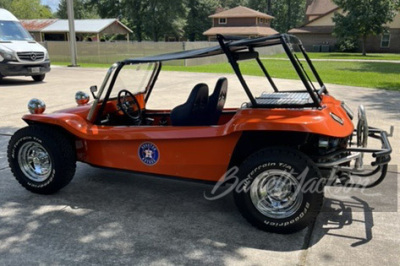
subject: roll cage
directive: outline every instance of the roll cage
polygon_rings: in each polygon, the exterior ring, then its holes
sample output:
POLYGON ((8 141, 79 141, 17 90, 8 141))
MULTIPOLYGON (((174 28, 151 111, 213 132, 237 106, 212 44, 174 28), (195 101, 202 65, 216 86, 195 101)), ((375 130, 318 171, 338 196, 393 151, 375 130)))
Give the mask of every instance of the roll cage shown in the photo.
POLYGON ((132 59, 128 59, 113 64, 108 71, 106 76, 96 97, 88 116, 89 121, 98 121, 105 108, 106 103, 109 99, 118 75, 122 68, 127 65, 132 65, 146 63, 155 63, 155 67, 146 87, 144 94, 145 103, 147 102, 161 70, 163 61, 192 59, 225 54, 248 97, 250 101, 247 107, 256 108, 321 108, 321 94, 328 94, 327 90, 306 52, 300 40, 296 36, 285 34, 272 35, 274 36, 251 39, 243 39, 218 35, 217 38, 219 45, 212 47, 166 54, 132 59), (256 48, 281 45, 306 90, 296 91, 279 91, 267 69, 262 62, 256 48), (254 59, 273 89, 274 93, 263 93, 260 97, 255 97, 246 82, 238 63, 240 61, 254 59), (295 50, 299 52, 303 55, 304 59, 320 87, 316 88, 302 63, 294 52, 295 50), (108 87, 103 100, 100 100, 103 93, 108 84, 108 87), (99 102, 102 102, 97 113, 96 108, 99 102))

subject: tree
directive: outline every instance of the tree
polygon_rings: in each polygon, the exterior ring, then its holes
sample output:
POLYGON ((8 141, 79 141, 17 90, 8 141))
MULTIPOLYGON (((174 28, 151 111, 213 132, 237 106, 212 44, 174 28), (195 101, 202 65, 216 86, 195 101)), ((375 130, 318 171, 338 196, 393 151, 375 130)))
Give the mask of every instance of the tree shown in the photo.
POLYGON ((220 2, 213 0, 188 0, 187 7, 189 11, 187 17, 187 21, 184 30, 187 38, 191 41, 206 39, 206 36, 203 35, 204 30, 205 31, 212 26, 212 21, 208 16, 214 13, 220 2))
POLYGON ((289 29, 294 28, 300 25, 304 22, 305 15, 306 1, 304 0, 287 0, 283 1, 272 1, 272 15, 276 18, 272 22, 272 27, 278 31, 283 33, 288 31, 289 29))
POLYGON ((12 13, 18 18, 23 19, 32 19, 49 18, 53 17, 52 13, 49 7, 41 4, 39 0, 0 0, 0 7, 4 8, 8 10, 12 13))
MULTIPOLYGON (((94 5, 92 5, 89 1, 85 0, 75 0, 73 1, 74 9, 74 18, 77 19, 86 19, 99 18, 97 11, 94 5)), ((59 3, 58 8, 56 14, 57 17, 61 19, 68 19, 67 6, 67 0, 61 0, 59 3)))
POLYGON ((0 8, 3 8, 9 10, 12 2, 12 0, 0 0, 0 8))
POLYGON ((186 17, 186 9, 185 2, 180 0, 171 0, 167 1, 163 0, 147 0, 147 5, 145 5, 144 9, 145 21, 143 19, 144 29, 147 35, 154 41, 158 41, 163 38, 167 35, 173 35, 178 36, 182 34, 182 30, 178 27, 183 25, 179 21, 179 20, 186 17))
POLYGON ((334 35, 338 37, 339 41, 355 39, 361 40, 362 46, 362 54, 366 56, 366 43, 368 36, 381 34, 387 31, 385 24, 392 22, 396 14, 396 12, 399 7, 400 1, 396 0, 333 0, 335 4, 339 6, 343 11, 342 13, 336 12, 332 21, 335 23, 334 35))
POLYGON ((186 1, 178 0, 171 0, 167 1, 163 0, 99 0, 87 0, 91 5, 96 7, 100 16, 103 18, 117 17, 127 22, 128 26, 133 29, 135 38, 136 40, 141 41, 147 39, 158 41, 162 39, 166 36, 171 36, 182 37, 184 34, 184 28, 186 24, 186 15, 187 11, 186 6, 186 1))
POLYGON ((128 23, 133 29, 137 41, 142 41, 145 36, 144 26, 145 16, 144 11, 146 6, 143 0, 127 0, 124 2, 125 6, 124 7, 126 19, 127 19, 128 23))
POLYGON ((219 0, 220 4, 221 7, 228 8, 233 8, 239 6, 239 5, 244 6, 248 6, 248 4, 249 0, 219 0))
POLYGON ((248 5, 251 8, 267 14, 272 14, 272 0, 249 0, 248 5))
POLYGON ((271 26, 275 29, 280 32, 286 32, 290 29, 301 25, 304 21, 306 4, 306 0, 282 0, 278 1, 266 0, 249 0, 248 4, 250 8, 269 14, 275 17, 275 18, 272 22, 271 26))
POLYGON ((85 0, 85 4, 83 4, 87 7, 92 7, 92 9, 97 10, 98 15, 102 18, 118 18, 122 16, 123 10, 127 9, 126 3, 130 1, 126 0, 122 1, 118 0, 85 0))
MULTIPOLYGON (((215 13, 217 7, 232 8, 240 5, 247 6, 256 10, 273 15, 276 19, 272 21, 272 26, 281 32, 285 32, 291 28, 296 27, 304 21, 305 11, 305 0, 236 0, 145 0, 75 0, 75 14, 76 18, 88 17, 81 11, 95 10, 101 18, 113 18, 117 17, 127 23, 128 27, 133 28, 135 39, 139 41, 151 39, 157 41, 164 39, 167 36, 174 36, 178 38, 185 36, 191 41, 206 39, 202 33, 212 26, 212 20, 207 16, 215 13)), ((66 17, 66 9, 65 0, 61 0, 58 13, 59 17, 66 17)))

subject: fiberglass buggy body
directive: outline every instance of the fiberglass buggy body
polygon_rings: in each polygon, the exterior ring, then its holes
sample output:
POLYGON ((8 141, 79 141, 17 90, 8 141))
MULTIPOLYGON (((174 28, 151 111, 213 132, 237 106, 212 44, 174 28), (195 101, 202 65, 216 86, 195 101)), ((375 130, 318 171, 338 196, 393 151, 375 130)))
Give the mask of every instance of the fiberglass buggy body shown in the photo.
POLYGON ((364 109, 359 108, 359 119, 355 130, 352 122, 353 114, 345 104, 330 95, 305 51, 299 39, 289 35, 277 35, 269 37, 252 39, 228 39, 218 35, 219 46, 163 55, 124 60, 113 65, 109 70, 100 88, 90 87, 95 101, 89 104, 88 94, 80 92, 76 94, 77 107, 48 114, 43 113, 45 104, 36 98, 29 103, 31 114, 22 117, 28 126, 16 132, 9 143, 8 154, 11 169, 20 184, 32 192, 46 194, 54 193, 69 183, 74 175, 77 160, 95 166, 181 178, 215 182, 220 182, 232 175, 237 178, 231 180, 236 187, 233 191, 235 202, 242 215, 252 224, 262 230, 281 233, 290 233, 304 228, 314 220, 320 210, 323 199, 323 187, 328 184, 338 184, 365 187, 374 186, 381 182, 386 175, 387 165, 390 160, 391 148, 385 131, 368 127, 364 109), (223 108, 229 91, 226 78, 220 78, 209 96, 208 86, 200 81, 191 91, 186 102, 177 104, 175 108, 167 110, 153 110, 146 107, 164 61, 209 57, 225 54, 249 100, 239 108, 223 108), (293 90, 279 90, 259 56, 257 48, 280 46, 297 74, 302 86, 293 90), (242 60, 253 60, 273 89, 255 96, 246 82, 239 65, 242 60), (139 69, 144 66, 152 71, 142 74, 137 70, 138 80, 144 77, 145 82, 133 91, 131 86, 118 86, 118 78, 125 68, 133 67, 139 69), (378 173, 378 179, 361 185, 352 183, 351 174, 365 177, 378 173), (365 172, 363 165, 363 154, 371 154, 373 170, 365 172), (367 147, 368 138, 380 139, 382 145, 378 150, 367 147))

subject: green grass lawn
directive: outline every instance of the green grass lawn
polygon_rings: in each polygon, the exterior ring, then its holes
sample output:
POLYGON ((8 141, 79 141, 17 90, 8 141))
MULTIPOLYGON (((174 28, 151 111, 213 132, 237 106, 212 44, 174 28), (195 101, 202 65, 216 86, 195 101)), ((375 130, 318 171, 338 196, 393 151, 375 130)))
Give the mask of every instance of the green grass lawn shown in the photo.
MULTIPOLYGON (((317 61, 314 65, 325 83, 329 83, 365 87, 395 90, 400 91, 400 64, 386 63, 354 62, 323 62, 317 61)), ((268 70, 274 78, 295 79, 298 78, 292 67, 286 61, 278 60, 263 60, 268 70)), ((226 63, 218 64, 186 67, 180 66, 164 66, 163 69, 174 71, 201 72, 210 73, 232 73, 230 65, 226 63)), ((263 75, 259 69, 255 62, 242 62, 240 65, 243 74, 259 76, 263 75)))
MULTIPOLYGON (((317 53, 309 52, 308 54, 311 59, 345 59, 352 60, 350 59, 363 60, 400 60, 400 54, 366 54, 368 55, 363 57, 361 53, 317 53)), ((281 53, 283 54, 279 54, 268 56, 269 55, 263 56, 260 57, 267 58, 287 58, 286 54, 281 53)))
MULTIPOLYGON (((394 90, 400 91, 400 64, 380 62, 337 62, 315 61, 314 64, 322 79, 326 83, 365 87, 394 90)), ((289 79, 298 79, 297 75, 288 61, 268 59, 263 61, 271 75, 276 78, 289 79)), ((195 66, 186 67, 182 66, 163 66, 163 70, 191 72, 218 73, 233 73, 231 66, 227 63, 218 64, 195 66)), ((242 73, 248 75, 260 76, 263 75, 254 61, 240 62, 242 73)), ((110 67, 110 64, 92 64, 78 63, 83 67, 110 67)), ((70 63, 65 63, 51 62, 55 65, 67 65, 70 63)))

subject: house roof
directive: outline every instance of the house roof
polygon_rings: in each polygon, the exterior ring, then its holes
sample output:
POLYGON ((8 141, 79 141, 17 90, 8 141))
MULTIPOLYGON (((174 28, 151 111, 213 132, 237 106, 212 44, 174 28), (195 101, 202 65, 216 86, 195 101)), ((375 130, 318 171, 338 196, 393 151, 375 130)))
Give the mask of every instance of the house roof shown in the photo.
POLYGON ((239 6, 234 8, 220 12, 217 13, 209 16, 211 18, 227 18, 252 17, 256 17, 270 19, 274 19, 274 17, 264 13, 245 7, 241 6, 239 6))
POLYGON ((308 7, 306 11, 306 15, 308 16, 323 15, 330 12, 331 11, 338 8, 339 7, 335 4, 334 4, 332 0, 313 0, 313 1, 308 7))
MULTIPOLYGON (((75 31, 79 33, 100 33, 105 29, 113 24, 117 24, 126 30, 126 32, 132 33, 132 31, 127 27, 116 19, 84 19, 80 20, 75 20, 75 31)), ((58 20, 53 23, 42 29, 41 32, 45 33, 54 32, 68 32, 69 30, 68 20, 58 20)))
POLYGON ((250 27, 215 27, 211 28, 203 33, 203 35, 213 36, 214 35, 220 34, 225 35, 229 35, 248 36, 252 35, 261 36, 268 36, 276 34, 278 34, 278 32, 272 28, 268 27, 248 26, 250 27))
POLYGON ((56 19, 32 19, 30 20, 20 20, 21 23, 24 28, 29 31, 34 32, 39 32, 46 27, 56 22, 58 20, 56 19))
POLYGON ((338 7, 337 7, 324 14, 319 16, 316 18, 297 28, 295 28, 291 29, 287 32, 291 34, 301 33, 306 34, 310 33, 319 34, 332 33, 333 31, 334 26, 308 26, 311 24, 316 21, 321 19, 326 16, 334 12, 340 8, 338 7))
POLYGON ((296 28, 289 30, 290 35, 291 34, 330 34, 333 32, 334 28, 334 26, 305 26, 300 28, 296 28))

